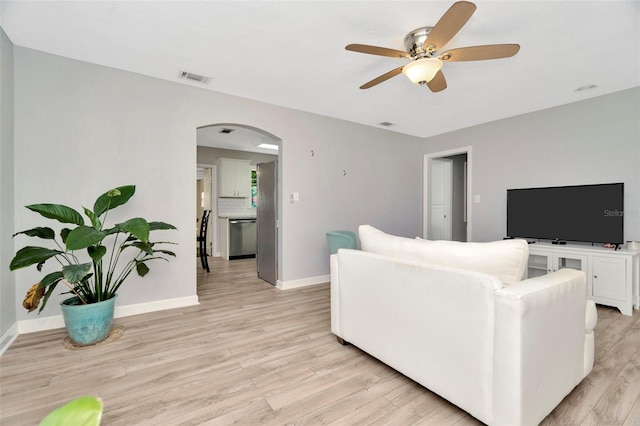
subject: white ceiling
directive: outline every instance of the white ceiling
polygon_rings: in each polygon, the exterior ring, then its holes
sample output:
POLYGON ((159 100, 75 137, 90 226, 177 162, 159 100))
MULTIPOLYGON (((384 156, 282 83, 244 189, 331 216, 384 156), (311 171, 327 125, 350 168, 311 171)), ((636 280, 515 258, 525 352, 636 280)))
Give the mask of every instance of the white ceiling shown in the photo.
POLYGON ((202 146, 260 153, 274 155, 278 155, 278 149, 260 148, 259 145, 264 144, 279 146, 279 141, 252 128, 238 125, 224 124, 201 127, 197 129, 197 144, 202 146), (222 132, 223 129, 232 131, 230 133, 222 132))
POLYGON ((181 83, 372 126, 384 121, 396 123, 388 129, 422 138, 486 122, 599 96, 640 85, 640 1, 474 1, 479 9, 445 48, 502 43, 520 43, 521 51, 512 58, 489 61, 445 63, 443 69, 449 88, 435 94, 400 75, 368 90, 358 90, 360 85, 402 64, 404 60, 349 52, 343 47, 352 42, 404 50, 403 38, 411 29, 435 24, 453 1, 39 1, 0 1, 0 24, 15 45, 181 83), (181 69, 213 78, 207 86, 177 78, 181 69), (591 84, 598 85, 594 90, 576 91, 578 87, 591 84))

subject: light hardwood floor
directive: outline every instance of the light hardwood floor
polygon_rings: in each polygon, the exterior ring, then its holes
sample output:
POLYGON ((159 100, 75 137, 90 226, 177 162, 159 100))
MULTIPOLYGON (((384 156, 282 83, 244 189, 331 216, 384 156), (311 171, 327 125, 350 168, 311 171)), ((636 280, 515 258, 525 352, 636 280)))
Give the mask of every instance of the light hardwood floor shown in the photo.
MULTIPOLYGON (((353 425, 368 424, 391 425, 468 425, 480 423, 463 411, 352 346, 340 346, 330 331, 329 284, 281 292, 255 276, 255 260, 223 261, 213 258, 210 274, 198 272, 199 306, 116 319, 115 323, 125 327, 124 335, 115 342, 85 350, 68 350, 61 344, 65 334, 62 329, 21 335, 0 359, 0 425, 36 425, 50 410, 80 395, 98 395, 105 401, 103 425, 152 425, 249 424, 287 425, 318 424, 353 425)), ((640 313, 636 311, 633 317, 624 316, 614 309, 598 307, 599 320, 596 330, 596 363, 593 372, 544 420, 543 425, 640 425, 640 313)))

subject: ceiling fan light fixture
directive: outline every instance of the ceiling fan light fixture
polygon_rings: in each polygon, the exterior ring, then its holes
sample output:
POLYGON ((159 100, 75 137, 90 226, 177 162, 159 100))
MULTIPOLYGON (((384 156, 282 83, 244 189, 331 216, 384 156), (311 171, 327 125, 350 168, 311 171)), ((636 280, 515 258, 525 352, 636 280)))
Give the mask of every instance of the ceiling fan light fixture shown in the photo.
POLYGON ((434 58, 422 58, 413 61, 404 66, 401 72, 408 77, 413 83, 422 85, 427 83, 433 79, 437 73, 443 67, 443 63, 440 59, 434 58))

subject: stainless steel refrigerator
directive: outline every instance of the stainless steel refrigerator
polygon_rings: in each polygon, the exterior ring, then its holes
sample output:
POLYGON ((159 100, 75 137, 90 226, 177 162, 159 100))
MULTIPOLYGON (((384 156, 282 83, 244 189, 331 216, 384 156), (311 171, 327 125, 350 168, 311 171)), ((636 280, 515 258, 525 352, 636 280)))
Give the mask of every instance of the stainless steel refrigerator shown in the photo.
POLYGON ((276 286, 278 277, 277 274, 277 161, 265 163, 258 163, 256 168, 257 172, 257 218, 257 261, 258 277, 276 286))

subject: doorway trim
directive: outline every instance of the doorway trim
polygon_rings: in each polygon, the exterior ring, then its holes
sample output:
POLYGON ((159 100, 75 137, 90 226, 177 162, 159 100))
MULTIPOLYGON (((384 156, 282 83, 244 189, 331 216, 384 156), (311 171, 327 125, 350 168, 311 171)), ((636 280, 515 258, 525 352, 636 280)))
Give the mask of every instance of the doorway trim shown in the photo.
POLYGON ((212 214, 210 220, 209 230, 212 237, 210 242, 211 244, 211 251, 209 255, 212 257, 220 257, 220 252, 218 243, 219 239, 217 204, 217 165, 213 164, 197 163, 196 168, 200 168, 211 169, 212 177, 212 183, 211 192, 209 195, 211 198, 211 206, 212 214))
POLYGON ((467 154, 466 185, 466 229, 467 241, 472 241, 472 192, 472 146, 465 146, 448 150, 424 154, 423 177, 423 238, 428 239, 428 231, 430 204, 429 199, 430 175, 430 160, 444 157, 448 157, 461 154, 467 154))

